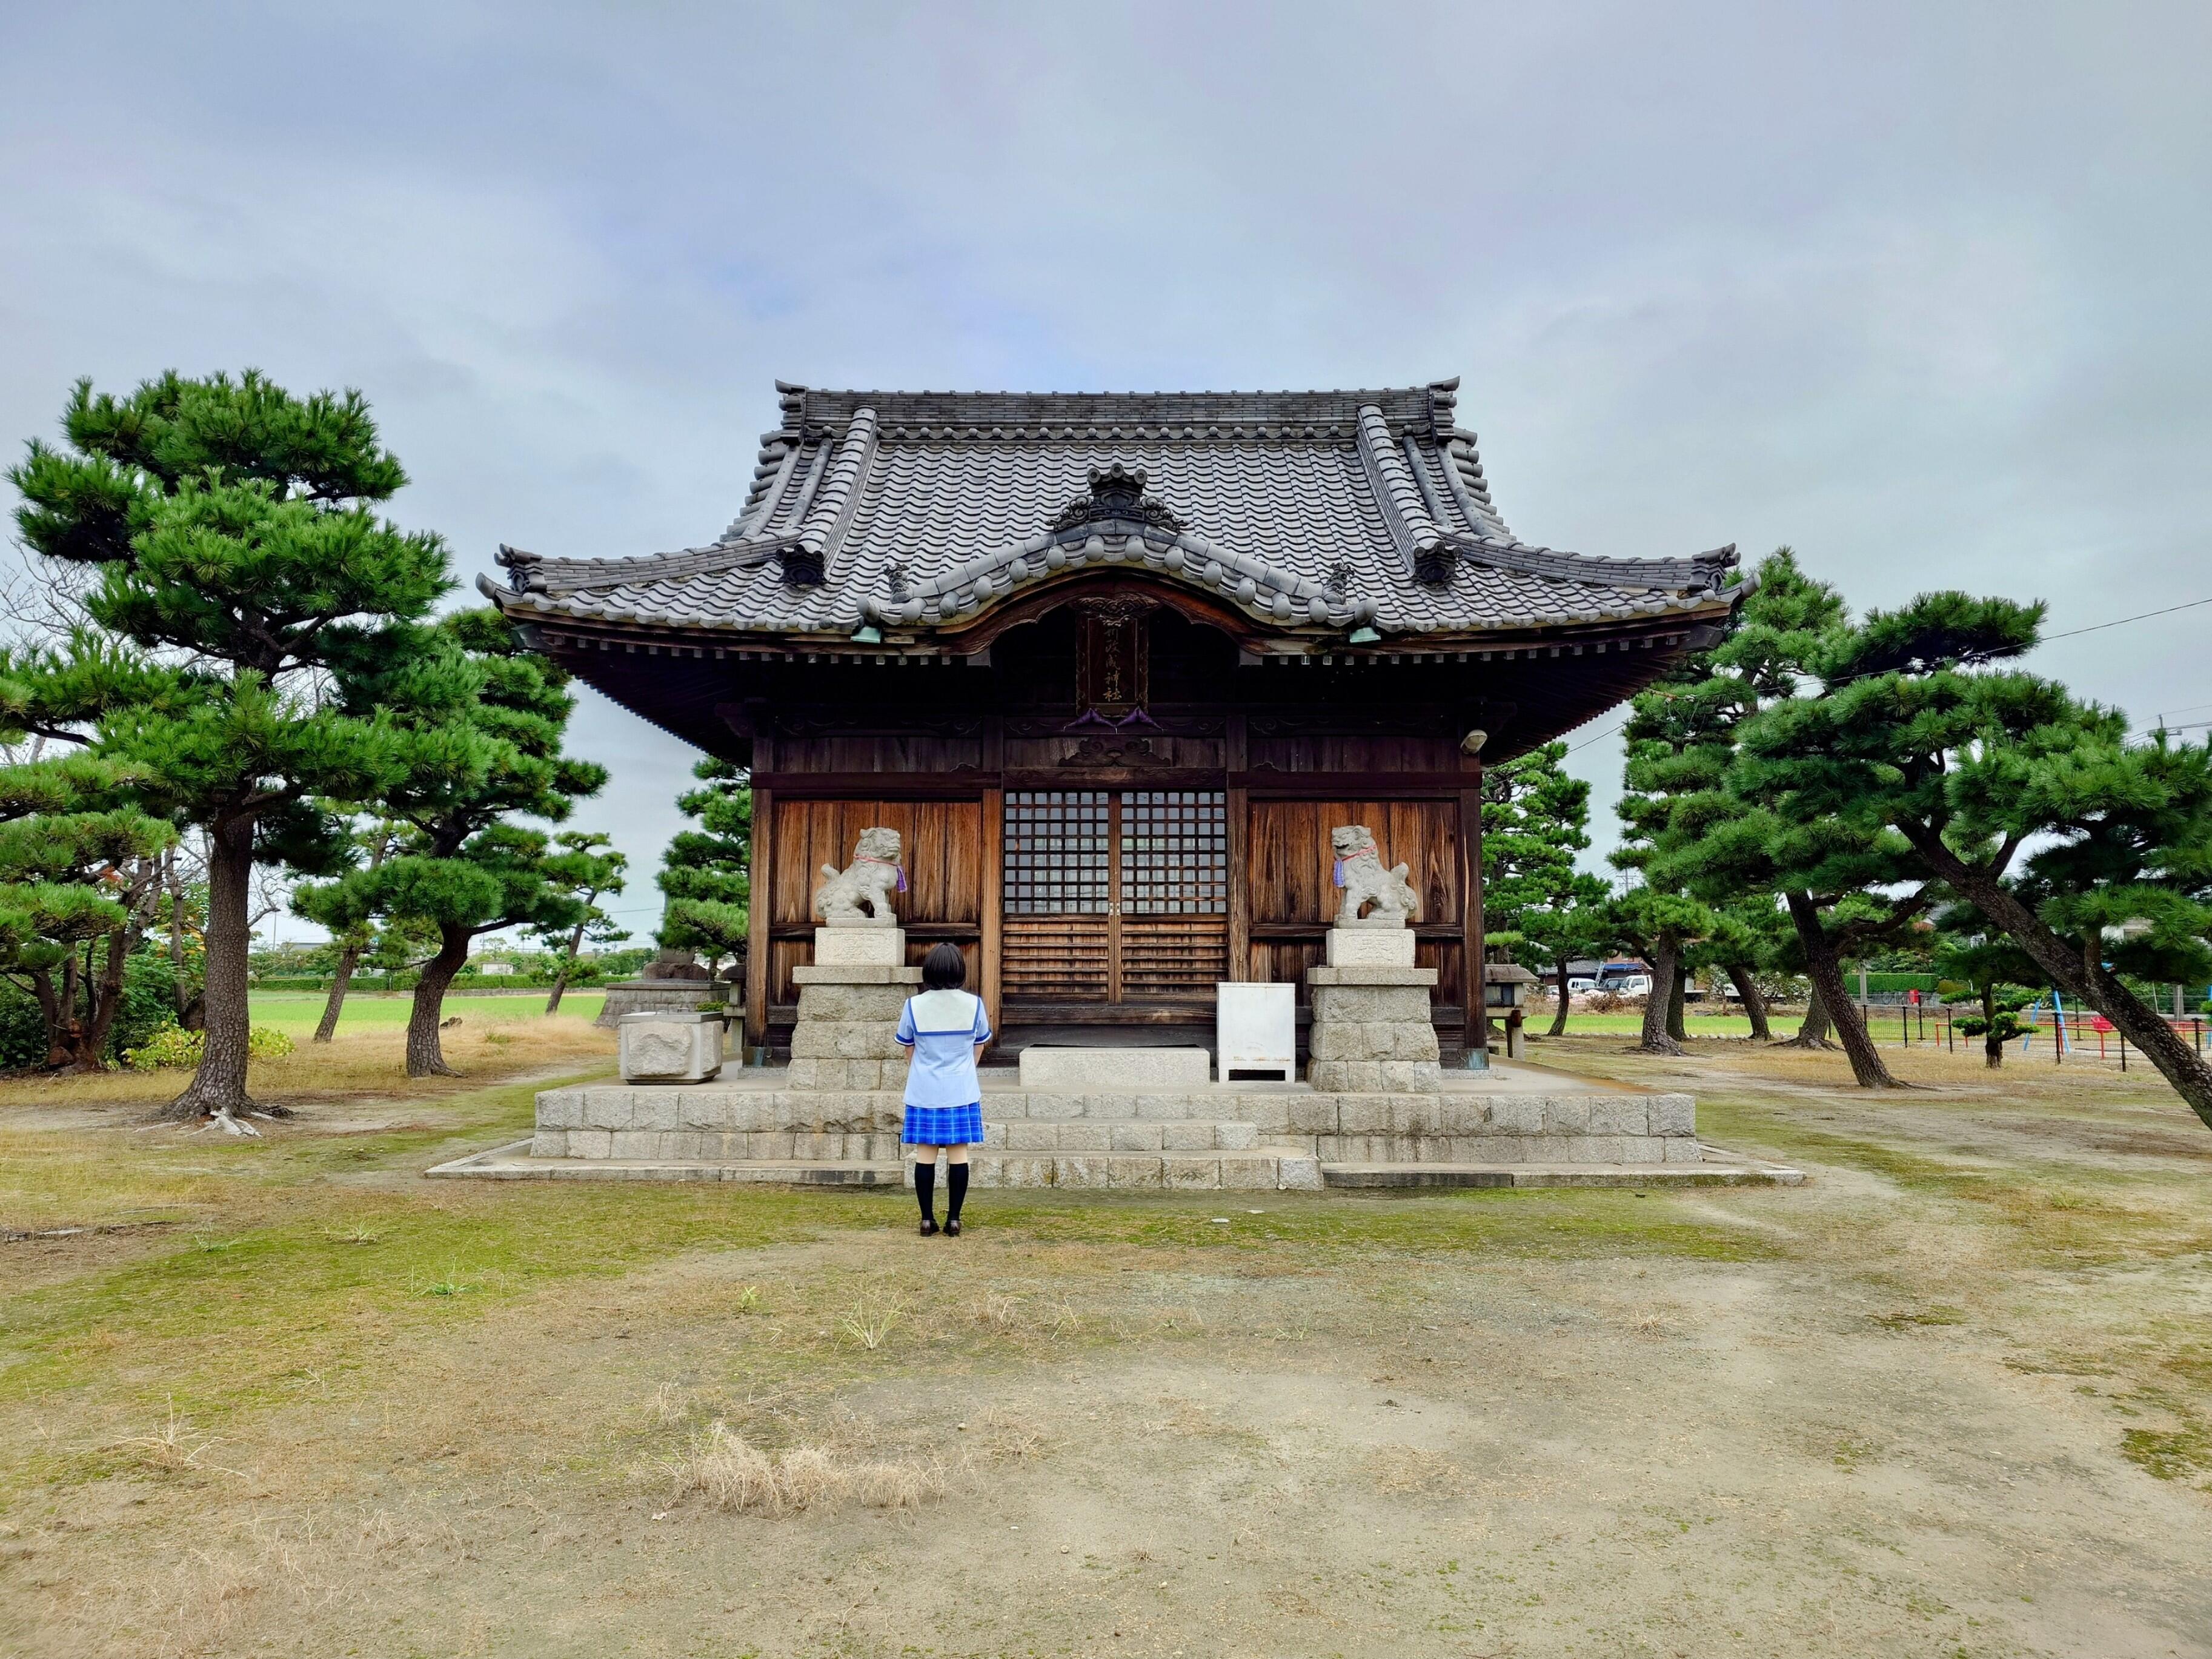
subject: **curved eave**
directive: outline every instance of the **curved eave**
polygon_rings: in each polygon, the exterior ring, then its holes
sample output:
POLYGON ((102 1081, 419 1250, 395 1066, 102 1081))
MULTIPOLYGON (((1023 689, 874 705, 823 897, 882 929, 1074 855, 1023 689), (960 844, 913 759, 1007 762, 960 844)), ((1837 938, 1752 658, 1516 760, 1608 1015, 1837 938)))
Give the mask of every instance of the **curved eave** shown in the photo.
MULTIPOLYGON (((864 595, 826 627, 793 631, 764 617, 757 621, 610 605, 584 588, 554 595, 533 569, 521 589, 502 588, 479 576, 477 586, 514 620, 624 625, 729 636, 841 642, 864 627, 879 633, 957 638, 1007 605, 1098 573, 1147 578, 1207 599, 1238 618, 1227 630, 1243 637, 1322 641, 1368 628, 1395 638, 1485 641, 1534 629, 1582 629, 1726 613, 1741 590, 1702 586, 1690 592, 1656 591, 1614 604, 1563 593, 1561 605, 1500 616, 1447 615, 1442 623, 1412 630, 1395 627, 1372 597, 1324 586, 1310 578, 1190 533, 1110 520, 1073 532, 1036 535, 912 585, 902 596, 864 595)), ((1580 556, 1516 544, 1484 543, 1464 546, 1463 557, 1564 583, 1598 574, 1581 568, 1580 556)), ((1653 575, 1690 574, 1714 582, 1734 557, 1733 548, 1688 560, 1666 561, 1653 575)), ((1605 560, 1604 574, 1619 582, 1632 572, 1632 562, 1605 560)), ((665 567, 649 566, 629 580, 672 576, 665 567)))
POLYGON ((1107 583, 1117 590, 1149 588, 1190 619, 1219 629, 1247 652, 1258 656, 1331 657, 1338 660, 1437 654, 1487 659, 1528 653, 1630 648, 1664 637, 1702 647, 1745 596, 1744 586, 1677 599, 1663 607, 1602 617, 1573 617, 1554 612, 1486 626, 1382 633, 1377 641, 1352 645, 1340 625, 1279 626, 1188 579, 1138 568, 1074 568, 934 627, 883 629, 880 640, 856 641, 850 631, 811 631, 738 627, 701 619, 568 609, 540 595, 514 592, 479 578, 478 587, 512 623, 592 649, 644 650, 686 656, 764 655, 873 659, 889 656, 969 656, 988 649, 998 636, 1065 603, 1075 591, 1107 583))

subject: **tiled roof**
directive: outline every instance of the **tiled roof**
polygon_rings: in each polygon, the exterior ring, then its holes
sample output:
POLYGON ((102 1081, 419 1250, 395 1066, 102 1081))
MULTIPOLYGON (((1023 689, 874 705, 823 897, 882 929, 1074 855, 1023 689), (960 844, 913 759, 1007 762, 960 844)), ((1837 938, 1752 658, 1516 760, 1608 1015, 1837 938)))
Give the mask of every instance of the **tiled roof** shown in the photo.
POLYGON ((765 435, 744 511, 718 538, 704 546, 627 559, 558 559, 501 548, 512 586, 478 582, 516 620, 592 620, 696 630, 846 638, 864 627, 905 634, 966 622, 1025 590, 1084 568, 1141 568, 1211 592, 1281 634, 1468 635, 1681 614, 1717 608, 1735 550, 1652 560, 1595 557, 1532 546, 1514 538, 1494 507, 1472 434, 1455 425, 1455 380, 1412 389, 1276 393, 1036 394, 828 392, 778 383, 783 425, 765 435))

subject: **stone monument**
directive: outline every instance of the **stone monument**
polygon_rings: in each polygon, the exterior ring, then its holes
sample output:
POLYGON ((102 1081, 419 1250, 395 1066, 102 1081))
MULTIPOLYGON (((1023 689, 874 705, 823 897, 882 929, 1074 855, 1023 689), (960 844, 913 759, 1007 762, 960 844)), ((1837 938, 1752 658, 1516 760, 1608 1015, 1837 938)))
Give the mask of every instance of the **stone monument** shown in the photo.
POLYGON ((921 981, 921 969, 906 966, 904 931, 898 926, 893 895, 905 889, 900 835, 890 828, 872 827, 860 832, 851 864, 842 871, 823 865, 813 902, 823 922, 815 930, 814 962, 793 970, 799 997, 792 1039, 788 1086, 800 1090, 871 1091, 903 1088, 907 1057, 892 1036, 904 1001, 921 981))
POLYGON ((637 979, 608 985, 596 1025, 617 1030, 623 1016, 641 1012, 693 1012, 702 1001, 722 1001, 725 987, 712 980, 708 967, 698 962, 693 951, 663 947, 654 960, 645 964, 637 979))
POLYGON ((1440 1091, 1440 1054, 1430 1008, 1437 971, 1415 966, 1415 939, 1409 926, 1420 905, 1403 864, 1385 869, 1368 827, 1346 824, 1330 831, 1336 883, 1346 895, 1327 937, 1325 963, 1307 972, 1312 1011, 1308 1080, 1318 1091, 1370 1093, 1433 1093, 1440 1091))

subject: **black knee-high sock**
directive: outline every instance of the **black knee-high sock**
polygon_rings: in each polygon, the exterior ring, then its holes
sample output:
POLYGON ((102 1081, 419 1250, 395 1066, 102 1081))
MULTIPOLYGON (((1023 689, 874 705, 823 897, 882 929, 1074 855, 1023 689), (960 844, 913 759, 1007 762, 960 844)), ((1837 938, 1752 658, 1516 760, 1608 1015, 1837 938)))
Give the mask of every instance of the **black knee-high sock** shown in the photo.
POLYGON ((921 1216, 926 1219, 933 1218, 933 1193, 936 1170, 935 1161, 927 1162, 917 1161, 915 1167, 915 1189, 921 1216))
POLYGON ((959 1218, 969 1182, 969 1164, 963 1161, 948 1164, 949 1182, 948 1220, 959 1218))

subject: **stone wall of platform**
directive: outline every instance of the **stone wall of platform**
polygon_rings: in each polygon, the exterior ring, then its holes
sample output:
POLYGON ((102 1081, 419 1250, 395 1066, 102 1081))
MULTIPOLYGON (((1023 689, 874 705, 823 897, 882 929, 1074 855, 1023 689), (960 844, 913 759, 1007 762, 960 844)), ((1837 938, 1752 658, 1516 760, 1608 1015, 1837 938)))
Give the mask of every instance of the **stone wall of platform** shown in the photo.
MULTIPOLYGON (((1261 1157, 1316 1160, 1322 1164, 1421 1163, 1644 1165, 1698 1163, 1693 1098, 1683 1094, 1376 1094, 1210 1091, 1159 1094, 990 1093, 985 1100, 986 1139, 978 1155, 1001 1158, 1261 1157)), ((533 1157, 695 1161, 772 1160, 893 1163, 900 1157, 901 1097, 889 1091, 733 1088, 711 1083, 683 1086, 600 1085, 544 1091, 538 1096, 533 1157)))

